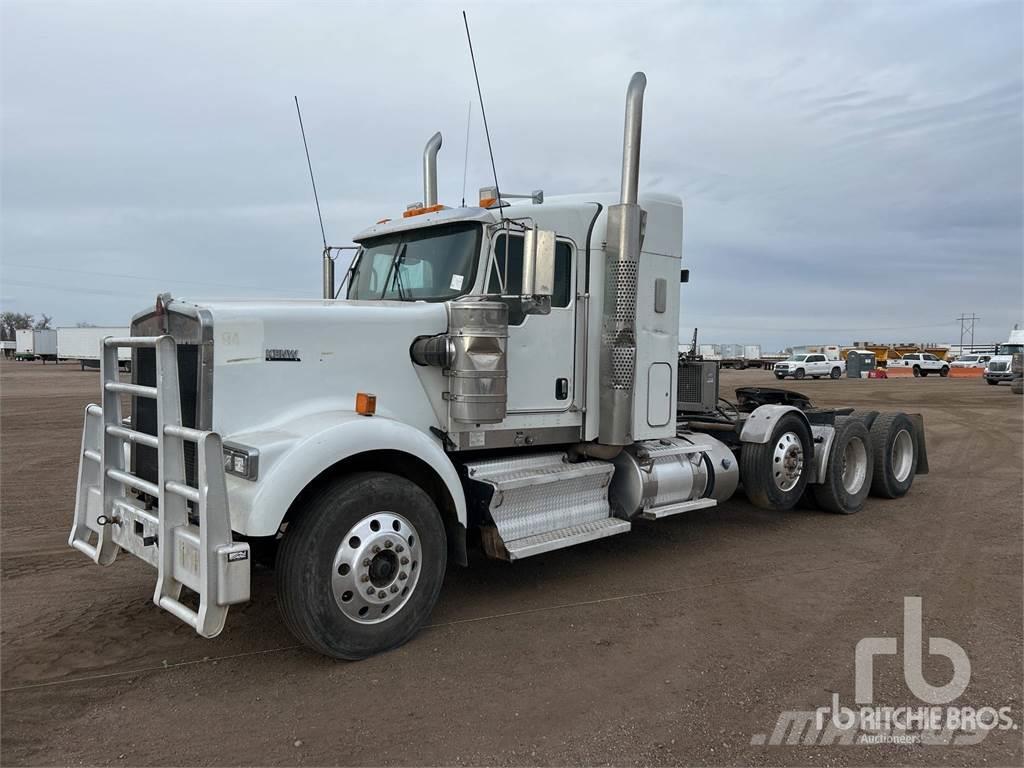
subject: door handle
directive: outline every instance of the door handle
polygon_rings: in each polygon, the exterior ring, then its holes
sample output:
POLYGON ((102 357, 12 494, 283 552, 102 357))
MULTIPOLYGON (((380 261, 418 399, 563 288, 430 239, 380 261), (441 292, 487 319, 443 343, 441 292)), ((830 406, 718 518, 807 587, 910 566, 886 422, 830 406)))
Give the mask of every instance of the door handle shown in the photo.
POLYGON ((557 378, 555 384, 555 396, 557 400, 564 400, 568 398, 568 378, 557 378))

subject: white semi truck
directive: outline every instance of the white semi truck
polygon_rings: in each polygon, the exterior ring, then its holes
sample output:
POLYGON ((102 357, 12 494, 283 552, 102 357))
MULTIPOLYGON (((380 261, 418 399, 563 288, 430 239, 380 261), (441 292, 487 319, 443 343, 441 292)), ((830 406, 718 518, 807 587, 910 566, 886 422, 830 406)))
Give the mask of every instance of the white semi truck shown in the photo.
POLYGON ((860 511, 869 493, 891 498, 904 495, 928 465, 921 417, 813 407, 806 397, 781 390, 742 388, 733 403, 719 400, 717 364, 678 357, 683 207, 676 196, 637 193, 645 76, 637 72, 627 91, 621 195, 581 195, 513 205, 495 189, 475 207, 439 206, 436 193, 437 134, 424 152, 424 199, 397 219, 380 221, 354 237, 360 248, 338 288, 330 252, 325 250, 323 300, 185 301, 164 295, 132 321, 130 335, 103 341, 101 404, 86 407, 71 545, 104 566, 124 550, 156 568, 155 603, 210 638, 223 630, 229 606, 250 600, 250 566, 257 554, 272 554, 283 620, 300 641, 329 656, 355 660, 399 645, 412 637, 431 615, 449 561, 465 566, 471 546, 508 562, 627 532, 636 524, 726 503, 740 486, 753 504, 782 512, 802 501, 839 514, 860 511), (117 376, 117 353, 125 347, 134 351, 130 384, 117 376), (122 412, 122 395, 133 399, 130 417, 122 412))
POLYGON ((52 329, 16 329, 16 345, 15 356, 20 359, 29 360, 57 360, 57 332, 52 329))
POLYGON ((1010 331, 1008 340, 1004 343, 999 345, 994 356, 990 357, 985 368, 984 376, 989 385, 997 385, 1003 381, 1011 382, 1015 377, 1013 369, 1013 361, 1014 355, 1024 353, 1024 331, 1016 327, 1010 331))

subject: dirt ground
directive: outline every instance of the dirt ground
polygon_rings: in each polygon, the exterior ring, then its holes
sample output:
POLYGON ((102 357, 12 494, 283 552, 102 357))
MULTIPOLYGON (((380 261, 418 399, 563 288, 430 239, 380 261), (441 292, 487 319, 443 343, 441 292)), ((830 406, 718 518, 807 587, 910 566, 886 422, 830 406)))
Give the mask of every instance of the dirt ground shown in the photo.
MULTIPOLYGON (((847 517, 802 510, 781 514, 754 509, 739 496, 725 505, 635 526, 630 534, 509 564, 473 557, 470 569, 452 566, 430 626, 402 649, 358 663, 335 663, 298 647, 281 624, 268 571, 257 572, 252 603, 233 611, 223 635, 206 641, 151 604, 153 573, 127 555, 103 570, 67 547, 84 405, 98 397, 98 374, 74 367, 0 362, 0 482, 2 486, 2 737, 0 759, 4 764, 227 765, 259 764, 746 765, 1021 765, 1021 730, 995 731, 975 745, 766 746, 782 711, 827 707, 835 691, 845 706, 854 701, 854 647, 864 637, 903 638, 903 596, 923 597, 924 637, 945 637, 963 646, 971 662, 970 684, 956 705, 1011 707, 1015 724, 1022 725, 1022 398, 978 380, 911 379, 786 382, 821 403, 924 413, 932 468, 903 500, 871 500, 863 513, 847 517)), ((917 706, 897 657, 877 658, 873 702, 883 706, 917 706)), ((935 686, 950 680, 951 665, 925 648, 924 676, 935 686)), ((739 385, 776 383, 765 371, 733 371, 724 374, 726 392, 739 385)))

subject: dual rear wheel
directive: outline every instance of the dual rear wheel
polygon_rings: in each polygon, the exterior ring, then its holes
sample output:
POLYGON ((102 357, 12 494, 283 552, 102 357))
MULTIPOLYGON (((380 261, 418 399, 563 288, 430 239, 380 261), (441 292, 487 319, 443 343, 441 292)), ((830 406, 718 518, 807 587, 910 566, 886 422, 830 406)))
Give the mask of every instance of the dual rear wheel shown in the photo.
POLYGON ((761 444, 745 444, 740 455, 742 481, 748 500, 762 508, 783 511, 791 509, 803 500, 806 505, 841 514, 854 514, 863 508, 869 495, 890 498, 902 497, 909 491, 917 470, 918 454, 913 424, 905 414, 859 414, 835 417, 835 432, 822 475, 817 483, 809 484, 815 459, 812 435, 804 419, 798 413, 787 413, 778 421, 768 442, 761 444))

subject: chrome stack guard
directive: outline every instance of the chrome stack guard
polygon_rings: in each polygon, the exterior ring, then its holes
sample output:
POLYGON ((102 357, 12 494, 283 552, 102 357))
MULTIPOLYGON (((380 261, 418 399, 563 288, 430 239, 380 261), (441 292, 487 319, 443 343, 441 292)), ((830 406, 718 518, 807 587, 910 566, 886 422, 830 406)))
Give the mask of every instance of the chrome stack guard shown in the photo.
POLYGON ((102 406, 88 405, 85 412, 74 520, 68 543, 100 565, 111 565, 122 548, 158 569, 153 602, 191 626, 203 637, 215 637, 224 627, 229 605, 249 600, 250 576, 249 544, 232 540, 221 440, 217 433, 182 426, 176 344, 170 335, 104 339, 101 362, 102 406), (155 349, 156 387, 124 383, 119 381, 117 352, 120 347, 151 347, 155 349), (129 428, 122 423, 121 394, 157 400, 157 435, 150 435, 129 428), (128 472, 126 444, 140 444, 156 449, 158 456, 158 483, 154 484, 128 472), (187 440, 196 445, 196 487, 186 484, 184 445, 187 440), (182 586, 199 594, 198 611, 180 601, 182 586), (127 493, 132 488, 157 500, 155 507, 127 493), (188 502, 193 504, 191 523, 188 502))

